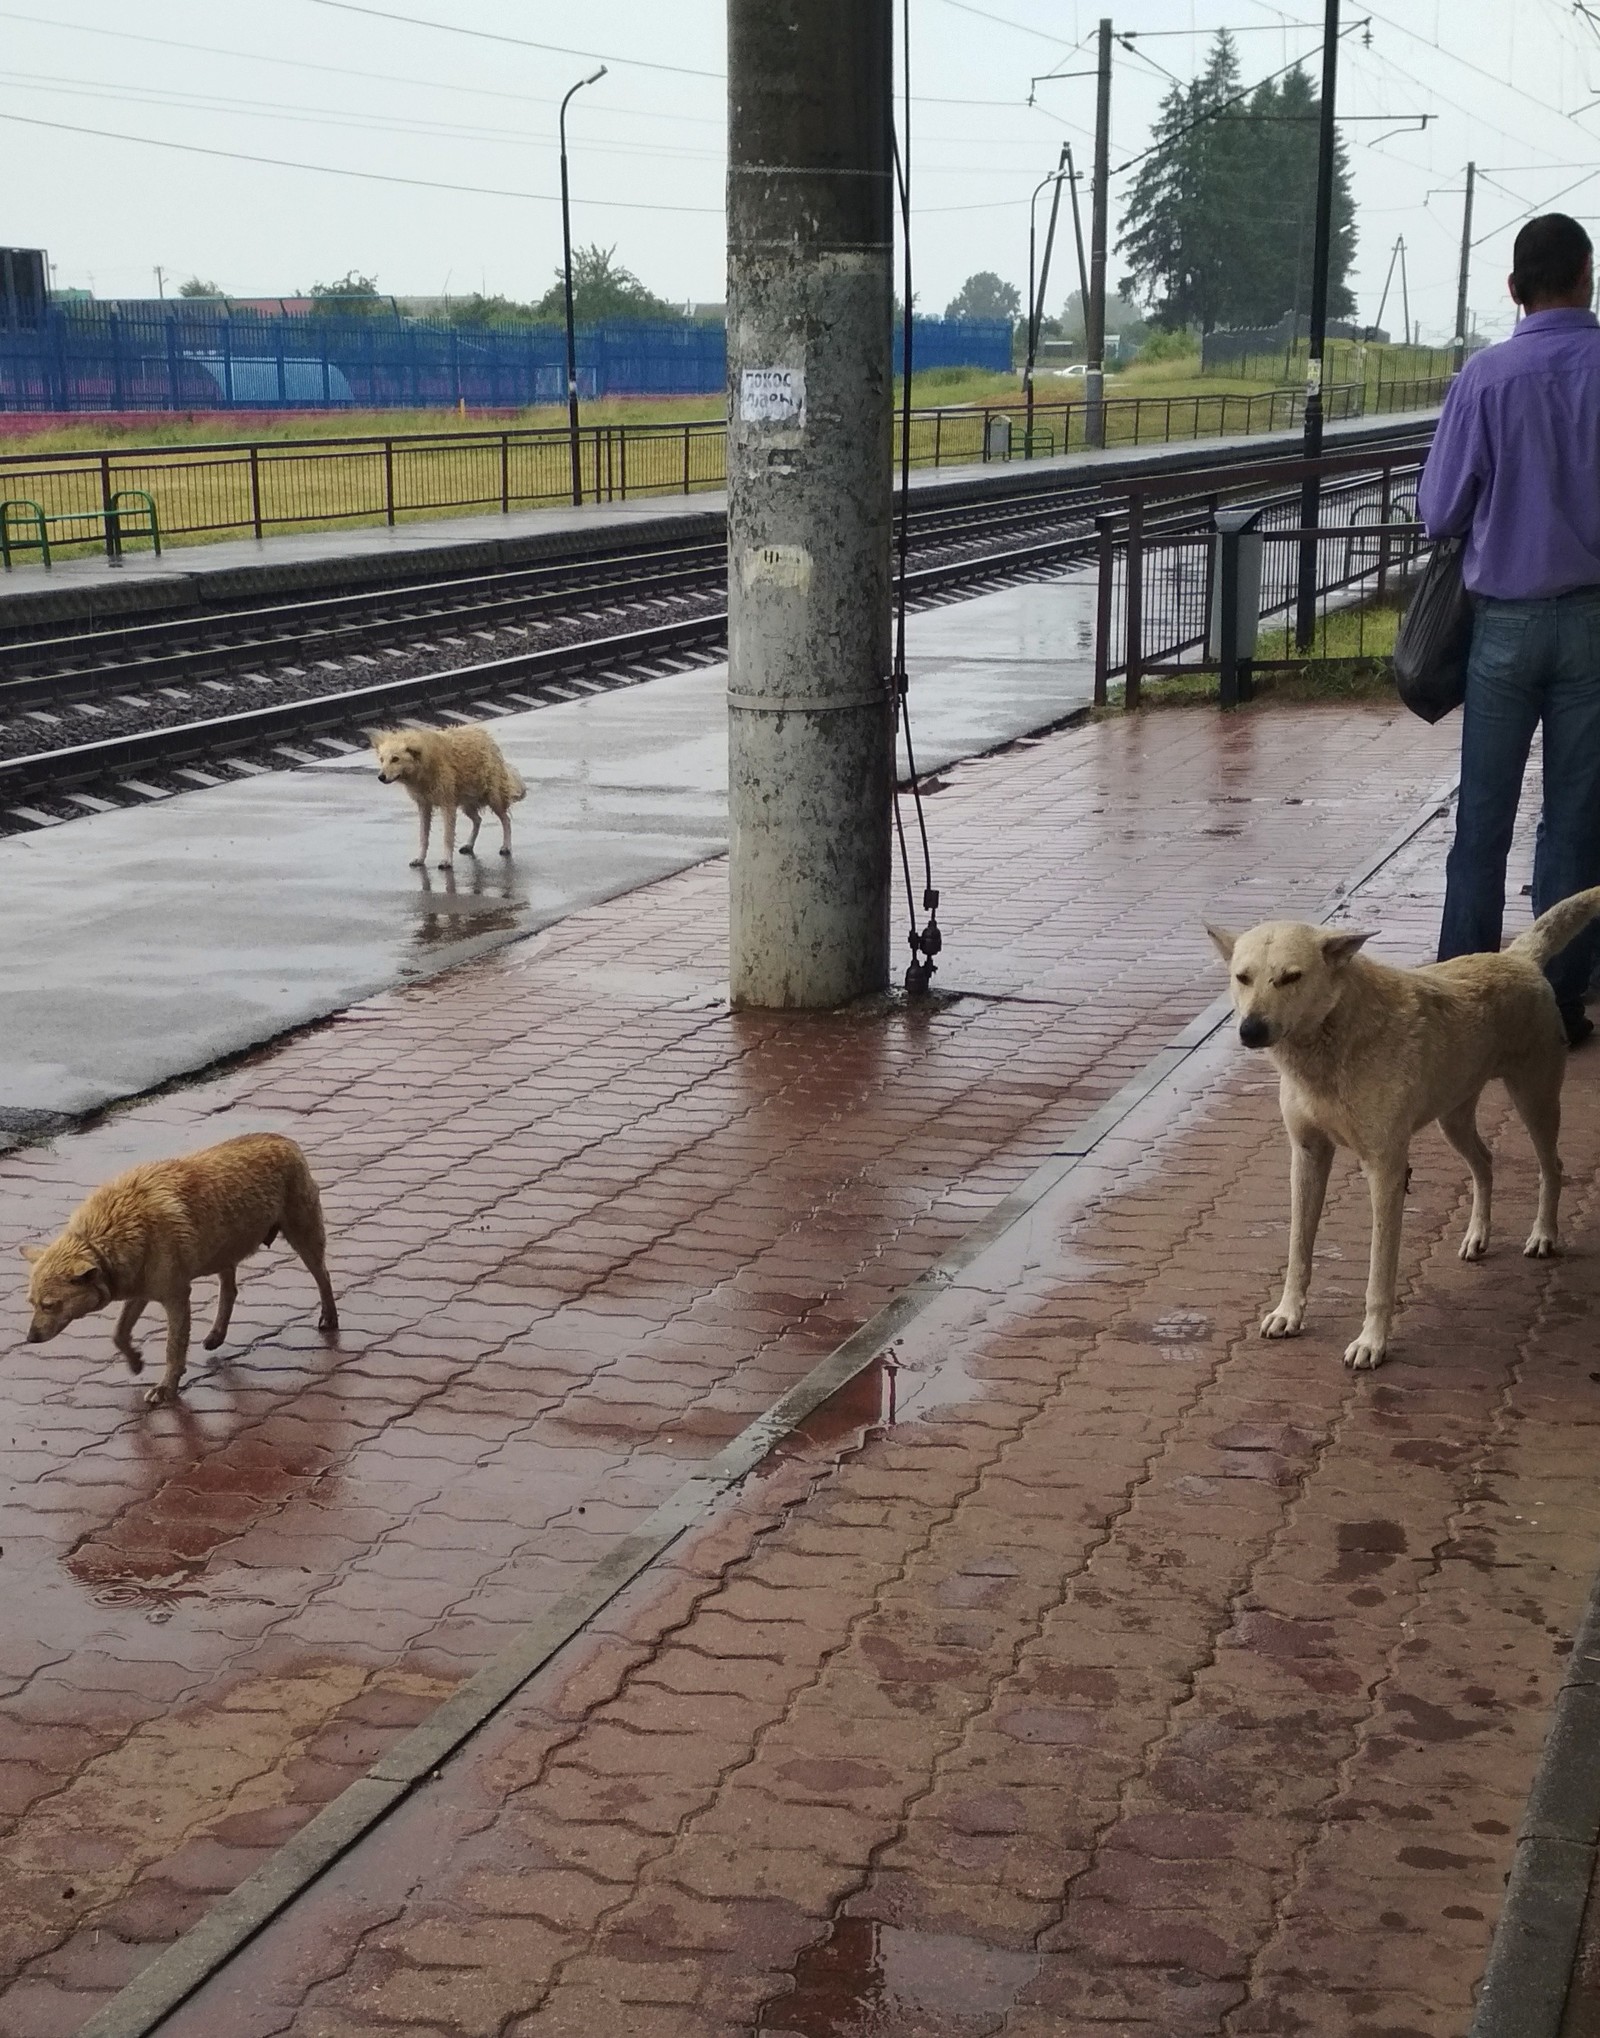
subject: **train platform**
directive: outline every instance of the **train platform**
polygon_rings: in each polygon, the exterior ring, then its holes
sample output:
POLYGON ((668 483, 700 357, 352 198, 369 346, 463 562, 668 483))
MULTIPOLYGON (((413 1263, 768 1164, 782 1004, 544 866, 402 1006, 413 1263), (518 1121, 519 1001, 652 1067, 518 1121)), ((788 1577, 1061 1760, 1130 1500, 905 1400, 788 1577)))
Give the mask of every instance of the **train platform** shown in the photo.
MULTIPOLYGON (((493 731, 531 788, 514 813, 514 857, 502 861, 492 820, 478 859, 458 858, 455 871, 412 870, 416 814, 402 791, 379 783, 369 752, 291 745, 282 769, 241 776, 197 772, 195 790, 0 838, 10 985, 0 1048, 0 1144, 20 1139, 235 1054, 392 986, 420 980, 477 954, 548 930, 572 914, 722 852, 726 841, 726 664, 720 662, 612 690, 573 681, 570 700, 496 717, 493 731)), ((924 610, 907 618, 912 717, 919 768, 930 773, 1085 712, 1092 695, 1093 577, 1074 573, 924 610)))
POLYGON ((592 2038, 776 2037, 1463 2033, 1596 1560, 1594 1310, 1600 1266, 1600 1092, 1584 1053, 1568 1080, 1563 1257, 1529 1264, 1516 1253, 1532 1158, 1491 1099, 1501 1229, 1486 1268, 1456 1259, 1466 1200, 1458 1161, 1434 1134, 1417 1142, 1395 1352, 1376 1376, 1340 1365, 1363 1285, 1368 1214, 1356 1170, 1336 1169, 1306 1336, 1284 1345, 1254 1335, 1285 1254, 1287 1169, 1270 1073, 1219 1022, 1220 969, 1199 924, 1288 912, 1377 926, 1391 958, 1425 955, 1436 923, 1454 735, 1376 708, 1259 708, 1091 721, 950 769, 929 804, 947 945, 929 1005, 887 999, 828 1015, 730 1014, 724 1001, 725 871, 706 861, 73 1134, 0 1157, 0 1249, 47 1235, 89 1186, 130 1161, 254 1128, 292 1131, 323 1182, 344 1331, 318 1337, 302 1271, 278 1252, 246 1276, 230 1345, 195 1364, 180 1407, 146 1411, 101 1322, 7 1355, 0 1395, 11 1482, 0 1508, 0 1959, 3 2038, 592 2038))
MULTIPOLYGON (((98 555, 63 560, 49 568, 21 561, 0 576, 0 631, 91 621, 134 620, 172 612, 347 590, 499 570, 599 551, 721 539, 726 499, 720 491, 561 507, 432 518, 196 544, 169 545, 162 555, 131 545, 117 565, 98 555)), ((1179 472, 1242 457, 1297 456, 1299 433, 1278 432, 915 471, 910 479, 918 500, 970 500, 974 494, 1023 495, 1080 474, 1087 480, 1165 469, 1179 472)), ((1325 439, 1330 452, 1355 436, 1405 431, 1430 422, 1437 413, 1419 411, 1328 426, 1325 439)))

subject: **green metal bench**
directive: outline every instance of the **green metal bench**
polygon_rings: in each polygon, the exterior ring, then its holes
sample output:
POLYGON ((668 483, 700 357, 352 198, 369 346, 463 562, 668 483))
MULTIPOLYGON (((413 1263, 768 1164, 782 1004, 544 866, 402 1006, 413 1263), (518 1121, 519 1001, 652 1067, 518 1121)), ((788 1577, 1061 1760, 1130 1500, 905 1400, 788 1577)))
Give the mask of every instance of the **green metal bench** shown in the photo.
POLYGON ((150 537, 156 557, 161 554, 161 537, 155 500, 146 490, 128 489, 115 492, 102 507, 48 514, 36 500, 17 498, 0 501, 0 561, 11 570, 13 550, 38 550, 46 567, 52 566, 51 528, 62 525, 99 526, 103 532, 108 561, 120 561, 125 537, 150 537))

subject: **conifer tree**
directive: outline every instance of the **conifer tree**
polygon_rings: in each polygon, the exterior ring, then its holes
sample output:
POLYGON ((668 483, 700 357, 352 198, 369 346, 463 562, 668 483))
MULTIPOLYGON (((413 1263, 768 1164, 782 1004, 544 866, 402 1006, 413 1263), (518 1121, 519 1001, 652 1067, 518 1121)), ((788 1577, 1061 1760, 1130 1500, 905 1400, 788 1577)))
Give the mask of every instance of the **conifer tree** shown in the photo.
MULTIPOLYGON (((1119 247, 1131 264, 1123 290, 1150 305, 1155 322, 1169 328, 1272 324, 1291 311, 1304 315, 1310 301, 1320 101, 1314 84, 1299 67, 1244 93, 1231 37, 1220 30, 1202 74, 1186 86, 1174 85, 1163 100, 1150 149, 1129 193, 1119 247)), ((1345 149, 1336 143, 1329 315, 1344 316, 1355 307, 1346 282, 1355 252, 1356 232, 1345 149)))

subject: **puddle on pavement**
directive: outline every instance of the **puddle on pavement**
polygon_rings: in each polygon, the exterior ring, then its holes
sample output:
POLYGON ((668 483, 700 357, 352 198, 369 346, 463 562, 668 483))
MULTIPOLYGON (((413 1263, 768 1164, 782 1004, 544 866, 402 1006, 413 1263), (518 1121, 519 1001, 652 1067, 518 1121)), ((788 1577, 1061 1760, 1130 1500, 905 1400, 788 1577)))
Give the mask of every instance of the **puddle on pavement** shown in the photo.
POLYGON ((226 1440, 208 1452, 203 1445, 217 1442, 215 1417, 208 1421, 181 1402, 163 1413, 167 1426, 143 1425, 138 1433, 145 1493, 132 1497, 105 1525, 82 1535, 65 1558, 65 1569, 101 1603, 139 1606, 155 1621, 168 1618, 180 1599, 212 1594, 216 1582, 193 1583, 217 1550, 322 1481, 325 1498, 335 1491, 327 1476, 327 1454, 322 1449, 255 1442, 235 1456, 226 1440))
POLYGON ((892 1361, 877 1358, 802 1421, 785 1442, 815 1449, 832 1449, 862 1429, 880 1427, 896 1419, 898 1393, 897 1378, 899 1370, 892 1361))
POLYGON ((955 1934, 937 1934, 881 1924, 871 1919, 847 1917, 837 1920, 825 1941, 803 1953, 794 1970, 794 1990, 766 2007, 757 2028, 764 2038, 891 2038, 915 2029, 920 2038, 963 2038, 992 2028, 1036 1971, 1038 1958, 955 1934))
POLYGON ((412 936, 415 948, 424 949, 478 935, 511 932, 527 918, 528 902, 526 888, 518 882, 514 864, 501 860, 496 845, 491 858, 470 859, 462 871, 425 869, 415 872, 417 891, 409 902, 418 919, 412 936))

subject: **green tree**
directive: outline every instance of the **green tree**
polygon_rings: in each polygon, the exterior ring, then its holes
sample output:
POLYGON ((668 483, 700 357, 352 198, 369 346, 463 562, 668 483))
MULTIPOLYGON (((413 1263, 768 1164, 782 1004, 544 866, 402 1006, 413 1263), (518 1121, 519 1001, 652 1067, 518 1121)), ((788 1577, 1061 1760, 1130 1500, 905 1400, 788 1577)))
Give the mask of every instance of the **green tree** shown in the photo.
POLYGON ((1121 288, 1151 305, 1156 322, 1169 329, 1198 324, 1205 331, 1224 320, 1229 268, 1236 254, 1230 220, 1238 182, 1238 63, 1231 37, 1219 31, 1202 74, 1187 85, 1171 86, 1161 104, 1151 145, 1130 193, 1118 248, 1129 257, 1131 273, 1121 288))
MULTIPOLYGON (((1162 103, 1151 147, 1134 180, 1118 245, 1131 264, 1122 289, 1150 306, 1156 322, 1169 329, 1272 323, 1289 311, 1304 312, 1310 300, 1320 102, 1314 85, 1300 68, 1248 91, 1241 90, 1232 40, 1220 30, 1202 74, 1186 86, 1173 86, 1162 103)), ((1344 316, 1354 305, 1347 281, 1356 248, 1356 227, 1343 143, 1336 150, 1329 315, 1344 316)))
POLYGON ((224 294, 220 286, 216 282, 192 275, 178 287, 177 295, 181 298, 221 298, 224 294))
POLYGON ((502 327, 528 324, 538 318, 537 307, 496 294, 485 295, 475 292, 463 298, 450 300, 446 314, 451 324, 464 328, 502 327))
POLYGON ((1004 282, 995 272, 977 272, 967 278, 957 295, 946 307, 944 316, 949 319, 1017 320, 1022 312, 1020 293, 1014 285, 1004 282))
MULTIPOLYGON (((681 309, 657 297, 634 274, 616 261, 616 248, 602 249, 596 244, 573 251, 573 290, 575 323, 585 326, 615 320, 680 321, 681 309)), ((532 315, 543 323, 564 321, 563 275, 557 269, 553 285, 532 309, 532 315)))
POLYGON ((343 277, 327 283, 313 283, 310 293, 312 316, 345 318, 383 316, 392 314, 391 300, 377 289, 376 278, 352 270, 343 277))

